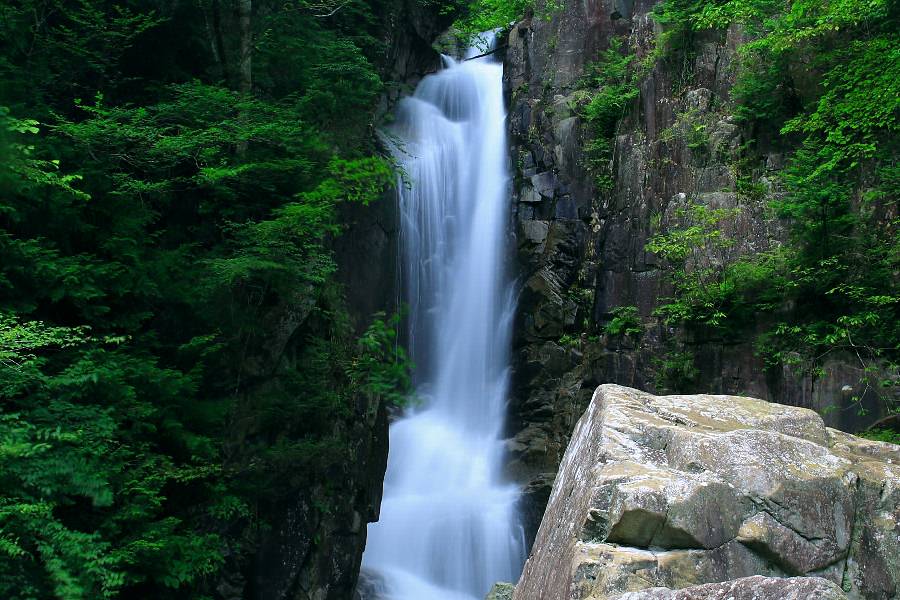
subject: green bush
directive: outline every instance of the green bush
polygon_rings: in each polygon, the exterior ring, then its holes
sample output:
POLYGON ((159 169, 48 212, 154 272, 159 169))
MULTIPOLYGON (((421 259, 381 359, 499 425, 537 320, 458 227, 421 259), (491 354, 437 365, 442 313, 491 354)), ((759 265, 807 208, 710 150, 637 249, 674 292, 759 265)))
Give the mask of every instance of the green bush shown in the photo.
POLYGON ((654 358, 653 362, 656 372, 654 383, 657 393, 684 393, 691 390, 700 372, 696 367, 694 355, 690 352, 678 351, 668 353, 660 358, 654 358))
POLYGON ((585 75, 579 84, 579 89, 576 94, 577 110, 586 123, 590 133, 585 146, 586 165, 594 174, 598 189, 610 189, 612 179, 609 164, 612 157, 615 130, 626 109, 639 94, 636 73, 634 69, 635 56, 631 54, 623 53, 623 41, 619 38, 612 38, 608 49, 602 52, 598 60, 585 66, 585 75))
POLYGON ((342 233, 341 205, 374 203, 396 178, 389 160, 379 155, 373 122, 380 94, 386 28, 396 7, 376 0, 308 4, 254 1, 248 39, 234 14, 215 3, 24 1, 0 7, 0 345, 0 597, 11 599, 208 598, 224 574, 246 570, 262 533, 273 528, 271 507, 326 483, 351 466, 358 440, 348 439, 364 395, 375 405, 406 401, 409 364, 395 337, 394 322, 381 315, 358 337, 335 277, 334 238, 342 233), (249 58, 239 49, 251 41, 249 58))
POLYGON ((644 332, 643 323, 640 317, 636 306, 621 306, 615 307, 611 310, 612 317, 606 325, 604 329, 607 334, 614 336, 639 336, 644 332))

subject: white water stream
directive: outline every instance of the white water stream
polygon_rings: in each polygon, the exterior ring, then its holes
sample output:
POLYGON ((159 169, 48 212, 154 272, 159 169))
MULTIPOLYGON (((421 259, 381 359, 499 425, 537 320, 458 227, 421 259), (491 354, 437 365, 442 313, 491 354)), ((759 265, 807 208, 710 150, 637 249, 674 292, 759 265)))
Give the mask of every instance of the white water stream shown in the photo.
POLYGON ((380 520, 370 525, 362 567, 382 580, 381 599, 399 600, 481 600, 495 581, 516 581, 524 559, 524 537, 515 513, 518 487, 502 481, 503 446, 499 438, 503 426, 508 379, 510 335, 514 303, 512 284, 504 269, 509 207, 502 67, 492 56, 457 62, 445 58, 446 68, 424 79, 411 97, 401 100, 391 134, 399 140, 396 154, 410 181, 400 192, 403 281, 409 312, 408 346, 415 368, 416 393, 422 401, 391 426, 389 457, 380 520))

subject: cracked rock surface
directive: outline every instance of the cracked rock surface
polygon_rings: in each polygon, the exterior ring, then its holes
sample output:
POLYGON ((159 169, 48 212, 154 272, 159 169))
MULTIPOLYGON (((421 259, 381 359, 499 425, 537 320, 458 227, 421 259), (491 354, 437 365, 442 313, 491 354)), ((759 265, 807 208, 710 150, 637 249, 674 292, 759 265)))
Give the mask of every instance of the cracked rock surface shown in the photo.
POLYGON ((837 585, 821 578, 770 578, 759 576, 755 576, 727 582, 694 586, 676 591, 664 588, 655 588, 634 592, 628 592, 615 598, 615 600, 795 600, 840 600, 848 598, 837 585))
POLYGON ((861 439, 826 427, 816 412, 739 396, 656 396, 621 386, 605 385, 598 387, 587 410, 578 423, 561 464, 533 550, 515 592, 514 600, 616 600, 717 598, 750 599, 813 598, 892 599, 900 594, 900 447, 861 439))

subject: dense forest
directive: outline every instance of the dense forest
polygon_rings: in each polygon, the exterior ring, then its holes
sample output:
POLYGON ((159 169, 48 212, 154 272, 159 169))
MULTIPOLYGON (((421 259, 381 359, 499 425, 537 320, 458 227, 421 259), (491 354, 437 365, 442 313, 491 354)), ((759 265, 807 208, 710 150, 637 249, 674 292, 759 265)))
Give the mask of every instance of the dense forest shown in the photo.
MULTIPOLYGON (((240 568, 270 523, 264 509, 351 459, 347 422, 361 395, 386 405, 404 404, 411 366, 398 342, 396 314, 353 318, 337 279, 333 245, 344 229, 341 207, 382 202, 397 179, 395 166, 376 136, 389 81, 388 46, 392 28, 410 4, 384 0, 129 0, 20 0, 0 6, 0 567, 0 596, 11 599, 214 598, 222 571, 240 568)), ((739 24, 756 40, 743 46, 734 102, 737 116, 755 140, 745 148, 741 194, 760 195, 753 144, 781 144, 788 152, 780 196, 770 210, 790 228, 790 242, 774 251, 733 263, 685 269, 689 259, 728 243, 716 226, 725 215, 698 208, 680 229, 659 233, 648 247, 669 266, 676 293, 660 311, 672 325, 740 336, 760 313, 774 315, 767 330, 753 333, 772 364, 803 363, 811 368, 835 349, 853 352, 891 407, 900 353, 898 105, 900 78, 900 15, 893 1, 664 0, 654 11, 662 35, 653 56, 640 63, 617 45, 599 57, 581 113, 594 137, 586 152, 602 182, 616 125, 636 100, 640 75, 654 61, 687 61, 696 32, 739 24)), ((467 33, 507 24, 530 11, 553 11, 552 5, 499 0, 441 4, 418 2, 467 33)), ((623 335, 639 327, 625 306, 606 328, 623 335)), ((703 127, 690 131, 703 146, 703 127)))
POLYGON ((405 386, 408 371, 388 316, 352 323, 335 278, 330 240, 339 235, 338 204, 374 202, 394 180, 392 167, 376 146, 373 117, 382 90, 387 22, 398 8, 387 2, 134 2, 38 0, 9 3, 0 8, 2 177, 0 208, 0 387, 3 400, 0 449, 0 596, 7 598, 199 598, 229 556, 240 556, 266 524, 259 509, 346 459, 348 443, 338 426, 360 393, 396 402, 405 386), (294 322, 294 342, 278 337, 294 322))

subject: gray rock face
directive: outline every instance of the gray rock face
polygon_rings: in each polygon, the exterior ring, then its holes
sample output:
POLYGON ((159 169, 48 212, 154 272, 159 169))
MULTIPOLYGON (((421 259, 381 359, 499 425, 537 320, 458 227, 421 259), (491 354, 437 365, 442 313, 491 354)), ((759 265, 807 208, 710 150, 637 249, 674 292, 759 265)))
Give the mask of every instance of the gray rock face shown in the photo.
POLYGON ((616 385, 602 385, 579 422, 564 457, 530 558, 515 591, 514 600, 552 600, 666 598, 844 598, 891 599, 900 592, 900 446, 863 440, 826 428, 821 418, 810 410, 736 396, 656 396, 616 385))
POLYGON ((386 407, 376 400, 359 397, 351 415, 346 422, 335 423, 354 444, 349 450, 352 460, 334 470, 332 480, 315 482, 301 489, 283 504, 267 508, 277 519, 278 527, 262 532, 253 567, 252 587, 243 593, 221 594, 225 598, 246 598, 252 600, 297 600, 311 598, 318 600, 343 600, 351 598, 356 588, 362 554, 365 547, 367 522, 377 521, 381 499, 382 484, 387 462, 388 418, 386 407), (320 510, 323 505, 330 507, 328 512, 320 510))
MULTIPOLYGON (((736 243, 710 259, 719 265, 741 255, 761 253, 785 241, 785 228, 767 216, 767 202, 779 193, 776 174, 784 165, 784 149, 759 147, 764 156, 752 176, 757 192, 738 191, 737 170, 741 147, 754 133, 742 131, 729 111, 738 48, 745 40, 740 28, 698 35, 691 62, 657 63, 639 83, 640 97, 626 110, 615 135, 610 169, 612 188, 598 188, 586 156, 591 133, 578 114, 580 80, 614 35, 624 40, 626 50, 642 61, 654 50, 659 29, 649 14, 658 0, 561 0, 553 3, 537 0, 533 17, 518 23, 509 31, 504 73, 509 99, 510 152, 515 171, 513 194, 519 276, 524 285, 518 304, 509 428, 510 474, 526 484, 523 513, 539 516, 574 423, 589 402, 594 385, 610 381, 653 391, 676 385, 664 383, 667 355, 682 348, 689 350, 695 375, 689 383, 678 383, 679 391, 708 390, 725 394, 746 394, 777 402, 821 410, 833 405, 825 420, 832 426, 854 431, 878 419, 883 406, 870 391, 862 397, 867 416, 850 407, 863 373, 854 357, 834 355, 823 364, 823 376, 813 378, 790 369, 770 370, 756 353, 751 335, 739 341, 675 332, 660 322, 653 312, 673 291, 658 258, 644 249, 653 234, 679 224, 678 210, 696 202, 715 209, 740 209, 723 221, 721 230, 736 243), (644 332, 641 336, 613 336, 603 332, 616 307, 636 306, 644 332)), ((527 516, 529 537, 535 533, 538 521, 527 516)))

